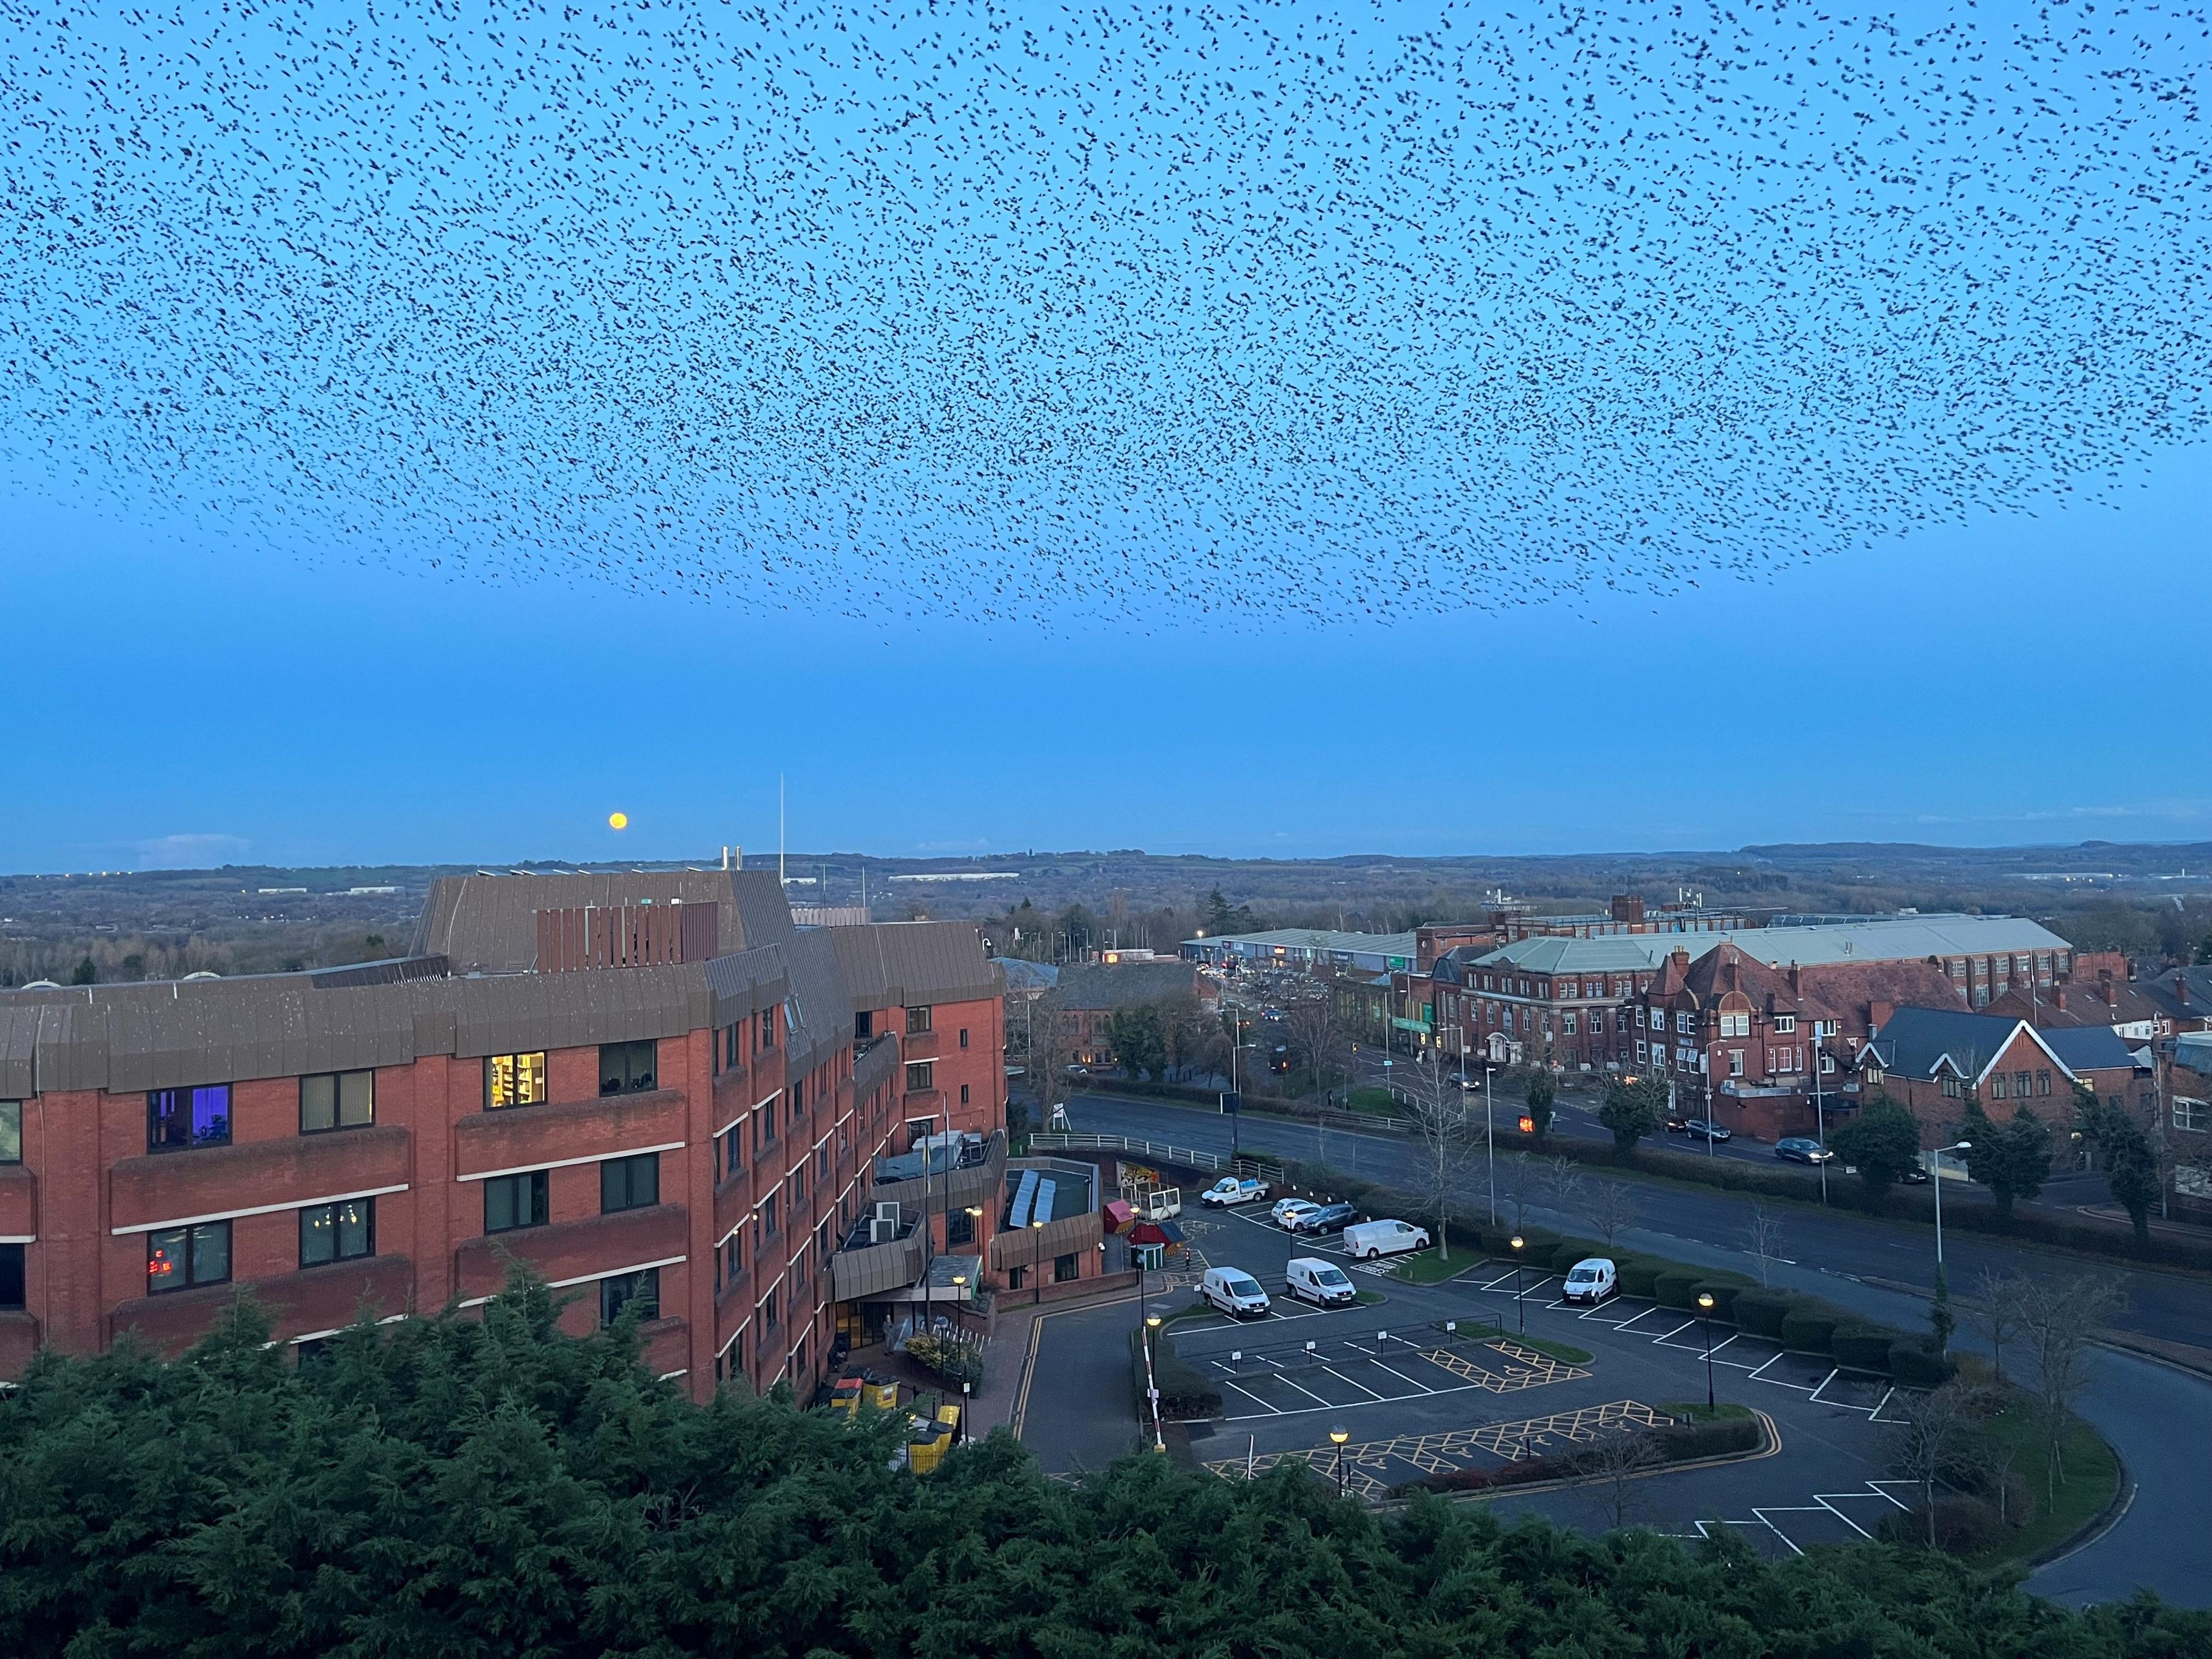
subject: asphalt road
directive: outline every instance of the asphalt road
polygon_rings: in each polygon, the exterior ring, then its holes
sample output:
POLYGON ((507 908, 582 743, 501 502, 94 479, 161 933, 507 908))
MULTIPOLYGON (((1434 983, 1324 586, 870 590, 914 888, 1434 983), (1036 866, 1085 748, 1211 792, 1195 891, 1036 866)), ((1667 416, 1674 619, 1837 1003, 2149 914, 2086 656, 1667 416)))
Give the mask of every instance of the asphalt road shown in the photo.
MULTIPOLYGON (((2212 1420, 2212 1381, 2130 1354, 2105 1350, 2096 1360, 2091 1391, 2079 1409, 2118 1449, 2136 1488, 2122 1520, 2081 1553, 2038 1571, 2029 1587, 2069 1603, 2124 1598, 2141 1584, 2179 1604, 2212 1605, 2212 1449, 2203 1426, 2212 1420)), ((1923 1326, 1935 1279, 1931 1231, 1915 1224, 1793 1205, 1781 1206, 1784 1231, 1773 1280, 1905 1329, 1923 1326)), ((1755 1272, 1742 1247, 1752 1200, 1744 1195, 1641 1182, 1639 1223, 1622 1237, 1628 1246, 1697 1265, 1755 1272)), ((2112 1322, 2117 1327, 2212 1348, 2212 1284, 2177 1274, 2118 1268, 2129 1305, 2112 1322)), ((1068 1102, 1071 1122, 1079 1131, 1136 1135, 1226 1153, 1231 1126, 1216 1113, 1159 1103, 1085 1095, 1068 1102)), ((1975 1235, 1952 1233, 1946 1236, 1947 1268, 1954 1293, 1964 1293, 1984 1268, 2036 1273, 2079 1273, 2081 1264, 1975 1235)), ((1377 1182, 1411 1185, 1414 1150, 1391 1136, 1327 1131, 1326 1162, 1345 1172, 1377 1182)), ((1322 1156, 1320 1133, 1305 1125, 1247 1118, 1240 1127, 1243 1149, 1309 1158, 1322 1156)), ((1580 1217, 1529 1206, 1527 1219, 1572 1234, 1589 1231, 1580 1217)), ((1464 1185, 1463 1202, 1479 1202, 1486 1188, 1480 1163, 1464 1185)), ((1961 1345, 1981 1346, 1962 1328, 1961 1345)))

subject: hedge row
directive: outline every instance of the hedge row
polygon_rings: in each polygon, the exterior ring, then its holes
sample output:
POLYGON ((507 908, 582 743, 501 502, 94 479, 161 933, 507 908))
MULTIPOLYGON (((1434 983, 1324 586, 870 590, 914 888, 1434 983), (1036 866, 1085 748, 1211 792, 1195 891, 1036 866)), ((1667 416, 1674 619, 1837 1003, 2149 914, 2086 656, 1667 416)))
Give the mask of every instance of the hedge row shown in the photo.
MULTIPOLYGON (((1223 1395, 1204 1374, 1180 1358, 1171 1342, 1156 1338, 1153 1347, 1153 1378, 1161 1395, 1160 1407, 1164 1420, 1183 1420, 1212 1418, 1223 1410, 1223 1395)), ((1133 1388, 1140 1424, 1149 1417, 1141 1332, 1130 1333, 1133 1388)))
MULTIPOLYGON (((1394 1495, 1402 1496, 1419 1492, 1450 1492, 1483 1490, 1575 1477, 1596 1472, 1604 1467, 1607 1454, 1601 1449, 1578 1448, 1573 1450, 1521 1459, 1503 1465, 1456 1469, 1422 1476, 1394 1488, 1394 1495)), ((1757 1419, 1747 1416, 1665 1425, 1645 1432, 1638 1437, 1650 1449, 1652 1466, 1692 1461, 1756 1449, 1764 1433, 1757 1419)))

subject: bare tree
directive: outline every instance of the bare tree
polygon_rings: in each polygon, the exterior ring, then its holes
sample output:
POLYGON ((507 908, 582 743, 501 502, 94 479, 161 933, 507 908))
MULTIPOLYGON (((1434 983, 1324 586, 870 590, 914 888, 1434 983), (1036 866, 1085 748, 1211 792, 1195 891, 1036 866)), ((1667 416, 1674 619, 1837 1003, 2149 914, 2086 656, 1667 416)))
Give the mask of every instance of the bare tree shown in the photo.
POLYGON ((1027 1075, 1040 1118, 1035 1127, 1044 1129, 1050 1127, 1052 1109, 1066 1099, 1066 1069, 1073 1047, 1058 994, 1048 993, 1036 999, 1030 1006, 1027 1019, 1028 1040, 1027 1075))
POLYGON ((1510 1208, 1513 1231, 1517 1234, 1524 1230, 1525 1210, 1539 1203, 1545 1194, 1544 1172, 1535 1159, 1524 1152, 1516 1152, 1499 1161, 1498 1188, 1500 1201, 1510 1208))
POLYGON ((1778 1260, 1783 1229, 1782 1218, 1763 1202, 1755 1202, 1745 1230, 1748 1250, 1757 1260, 1761 1286, 1769 1285, 1771 1264, 1778 1260))
POLYGON ((1971 1389, 1954 1382, 1925 1394, 1907 1396, 1903 1406, 1904 1419, 1894 1432, 1894 1458, 1899 1467, 1921 1486, 1929 1548, 1937 1546, 1934 1488, 1937 1481, 1974 1460, 1980 1436, 1971 1389))
POLYGON ((2024 1281, 2017 1275, 1984 1268, 1977 1279, 1969 1315, 1970 1322, 1991 1344, 1996 1382, 2001 1385, 2004 1380, 2002 1353, 2006 1340, 2021 1334, 2024 1315, 2024 1281))
POLYGON ((1583 1212, 1610 1254, 1620 1234, 1636 1224, 1640 1206, 1636 1190, 1629 1182, 1605 1177, 1591 1182, 1583 1212))
POLYGON ((1461 1091, 1433 1066, 1410 1067, 1406 1095, 1413 1134, 1420 1158, 1420 1195, 1434 1214, 1439 1258, 1449 1261, 1446 1216, 1452 1190, 1473 1156, 1474 1139, 1461 1091))
POLYGON ((1638 1492, 1638 1477, 1657 1464, 1660 1454, 1651 1435, 1638 1425, 1626 1424, 1601 1434, 1588 1449, 1578 1453, 1577 1461, 1593 1477, 1590 1489, 1609 1525, 1615 1531, 1626 1527, 1638 1492))
POLYGON ((1542 1182, 1544 1195, 1550 1208, 1565 1211, 1574 1209, 1586 1179, 1581 1167, 1566 1156, 1556 1154, 1542 1161, 1542 1182))
POLYGON ((2021 1325, 2036 1364, 2038 1415, 2045 1437, 2047 1496, 2055 1500, 2056 1482, 2063 1478, 2063 1443, 2074 1405, 2087 1386, 2091 1346, 2098 1328, 2125 1300, 2118 1283, 2107 1276, 2082 1274, 2057 1279, 2024 1278, 2021 1281, 2021 1325))
POLYGON ((1326 1167, 1328 1157, 1327 1115, 1332 1091, 1331 1078, 1348 1072, 1349 1044, 1333 993, 1297 1004, 1287 1012, 1285 1022, 1292 1050, 1311 1073, 1316 1111, 1317 1160, 1326 1167))

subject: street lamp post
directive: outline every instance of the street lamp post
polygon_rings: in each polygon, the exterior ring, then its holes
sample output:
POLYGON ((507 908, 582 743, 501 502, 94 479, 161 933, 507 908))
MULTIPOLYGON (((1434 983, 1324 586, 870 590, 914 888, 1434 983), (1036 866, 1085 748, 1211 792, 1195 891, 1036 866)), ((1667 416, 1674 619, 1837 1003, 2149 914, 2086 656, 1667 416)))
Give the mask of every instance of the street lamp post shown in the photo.
POLYGON ((1936 1149, 1936 1165, 1931 1174, 1935 1203, 1935 1233, 1936 1262, 1940 1275, 1943 1265, 1943 1255, 1941 1196, 1942 1184, 1941 1158, 1947 1153, 1971 1150, 1972 1142, 1962 1140, 1952 1146, 1936 1149))
POLYGON ((1155 1367, 1157 1332, 1162 1322, 1158 1316, 1146 1316, 1146 1332, 1147 1382, 1154 1418, 1156 1453, 1164 1453, 1164 1449, 1155 1367))
POLYGON ((1696 1301, 1700 1312, 1700 1321, 1704 1334, 1705 1353, 1708 1385, 1708 1412, 1717 1411, 1712 1365, 1710 1316, 1715 1304, 1715 1298, 1710 1291, 1698 1292, 1696 1301))
POLYGON ((1525 1334, 1525 1301, 1522 1292, 1522 1268, 1524 1239, 1517 1233, 1510 1239, 1510 1245, 1515 1253, 1516 1284, 1516 1297, 1519 1330, 1525 1334))
POLYGON ((1494 1128, 1494 1099, 1492 1087, 1495 1067, 1485 1065, 1486 1135, 1490 1224, 1494 1228, 1497 1222, 1495 1182, 1494 1128))
POLYGON ((1335 1448, 1335 1469, 1338 1494, 1340 1499, 1345 1495, 1344 1448, 1349 1438, 1347 1431, 1340 1426, 1331 1428, 1328 1437, 1335 1448))

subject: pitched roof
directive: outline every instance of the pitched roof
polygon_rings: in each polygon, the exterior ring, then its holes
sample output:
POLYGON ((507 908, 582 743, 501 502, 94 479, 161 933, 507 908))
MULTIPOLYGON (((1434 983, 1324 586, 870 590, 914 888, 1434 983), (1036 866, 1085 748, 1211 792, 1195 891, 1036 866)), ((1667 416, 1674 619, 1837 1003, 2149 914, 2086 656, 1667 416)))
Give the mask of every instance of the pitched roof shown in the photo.
POLYGON ((2044 1030, 2079 1027, 2101 1027, 2156 1020, 2168 1012, 2133 982, 2107 979, 2093 981, 2074 981, 2038 990, 2032 995, 2017 987, 1987 1004, 1988 1012, 2027 1018, 2044 1030))
POLYGON ((2022 1020, 1947 1008, 1902 1007, 1862 1047, 1861 1054, 1873 1053, 1884 1068, 1915 1079, 1933 1079, 1946 1070, 1970 1083, 1977 1083, 1993 1068, 1997 1059, 2023 1032, 2072 1079, 2072 1068, 2051 1048, 2049 1040, 2022 1020))
POLYGON ((1343 954, 1367 954, 1413 957, 1416 953, 1416 936, 1412 933, 1380 934, 1309 928, 1283 928, 1261 932, 1194 939, 1182 942, 1188 948, 1237 944, 1343 954))
POLYGON ((2212 966, 2187 966, 2169 969, 2148 981, 2137 981, 2135 989, 2168 1018, 2184 1021, 2195 1021, 2212 1018, 2212 966))
MULTIPOLYGON (((1541 936, 1518 940, 1479 957, 1474 965, 1486 969, 1510 968, 1517 972, 1558 974, 1648 972, 1656 969, 1684 939, 1683 935, 1644 934, 1583 937, 1541 936)), ((1717 934, 1700 946, 1707 949, 1721 941, 1717 934)))
POLYGON ((1017 990, 1049 989, 1057 984, 1060 969, 1054 964, 1014 957, 994 957, 988 960, 1004 975, 1008 988, 1017 990))
POLYGON ((1873 1024, 1875 1005, 1886 1004, 1893 1009, 1915 1006, 1937 1008, 1965 1006, 1963 994, 1943 969, 1927 961, 1877 961, 1829 963, 1801 975, 1801 1012, 1836 1029, 1855 1030, 1873 1024))
POLYGON ((855 1004, 860 1007, 913 1006, 932 1003, 981 1000, 999 996, 1004 988, 983 948, 976 925, 965 921, 878 923, 825 929, 855 1004))
POLYGON ((1872 918, 1856 922, 1746 930, 1725 936, 1771 964, 1807 966, 1866 960, 1890 961, 2071 951, 2069 943, 2034 921, 2018 917, 1936 915, 1872 918))
POLYGON ((2136 1063, 2133 1052, 2108 1024, 2047 1029, 2040 1033, 2045 1043, 2070 1071, 2078 1073, 2094 1070, 2132 1068, 2136 1063))

